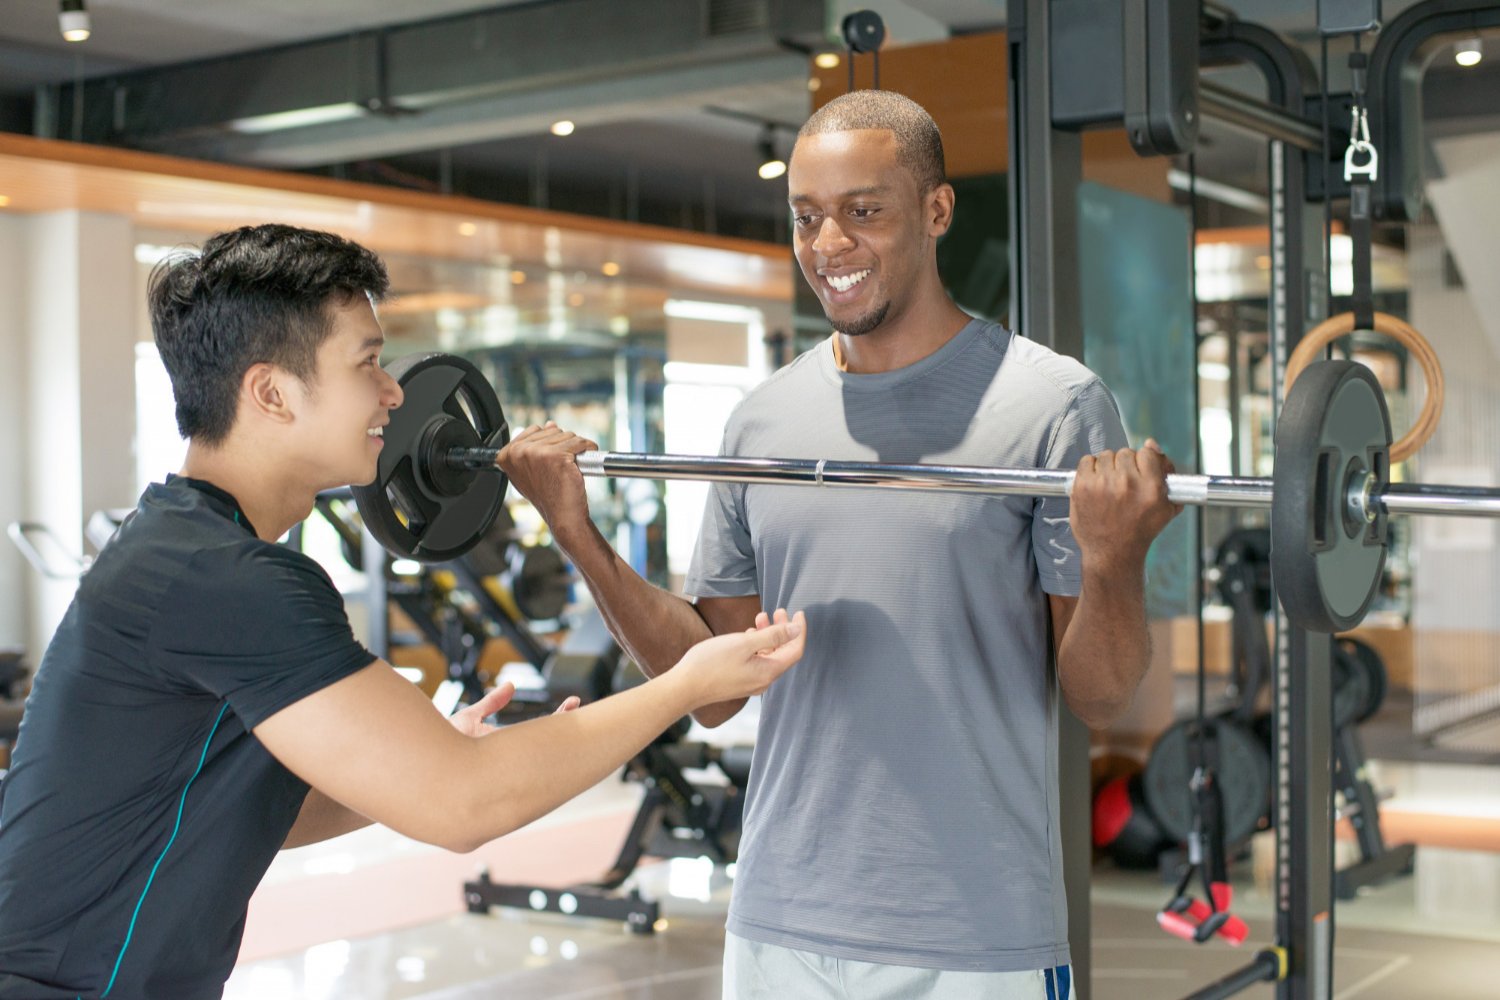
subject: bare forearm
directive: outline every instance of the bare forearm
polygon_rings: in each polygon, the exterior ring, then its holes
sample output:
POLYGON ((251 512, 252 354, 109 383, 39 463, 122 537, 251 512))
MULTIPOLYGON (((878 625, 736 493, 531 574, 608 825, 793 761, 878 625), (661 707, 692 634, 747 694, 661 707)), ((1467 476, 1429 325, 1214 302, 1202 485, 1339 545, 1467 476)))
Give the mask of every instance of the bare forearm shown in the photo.
MULTIPOLYGON (((616 552, 590 522, 572 532, 559 535, 555 538, 585 581, 609 629, 630 656, 650 678, 669 671, 692 645, 714 634, 692 603, 653 585, 641 578, 616 552)), ((744 700, 707 705, 693 714, 702 725, 717 726, 738 712, 745 704, 744 700)))
POLYGON ((372 824, 372 820, 334 800, 316 789, 310 789, 294 824, 282 846, 283 850, 314 844, 345 834, 372 824))
POLYGON ((472 741, 458 799, 466 805, 454 812, 460 828, 449 841, 467 850, 526 825, 603 780, 694 706, 695 700, 687 675, 663 677, 574 711, 552 715, 504 728, 472 741))
POLYGON ((1116 569, 1091 569, 1086 563, 1082 591, 1058 653, 1058 667, 1064 697, 1075 713, 1092 728, 1103 729, 1125 712, 1150 663, 1151 647, 1145 612, 1144 565, 1116 569))
POLYGON ((591 523, 556 539, 583 578, 613 635, 648 676, 656 676, 670 669, 692 645, 713 634, 689 601, 648 583, 627 565, 591 523))

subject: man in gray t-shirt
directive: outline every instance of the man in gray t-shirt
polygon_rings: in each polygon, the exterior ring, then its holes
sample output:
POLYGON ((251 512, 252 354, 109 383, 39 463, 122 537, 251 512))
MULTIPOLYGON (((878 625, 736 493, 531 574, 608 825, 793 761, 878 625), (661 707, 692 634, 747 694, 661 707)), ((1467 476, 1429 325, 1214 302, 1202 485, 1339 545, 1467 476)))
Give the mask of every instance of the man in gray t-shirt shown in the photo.
MULTIPOLYGON (((1170 462, 1152 447, 1130 452, 1112 396, 1082 364, 959 311, 938 280, 934 246, 953 216, 936 127, 920 107, 894 93, 859 91, 833 101, 803 126, 788 171, 798 262, 822 303, 835 335, 763 383, 734 411, 724 437, 725 454, 842 460, 1078 469, 1072 501, 877 490, 824 490, 756 484, 715 484, 687 581, 693 604, 645 585, 591 527, 573 454, 593 445, 553 427, 526 429, 500 458, 515 483, 537 506, 593 591, 616 635, 649 673, 664 667, 693 638, 754 626, 763 608, 804 609, 809 633, 803 666, 767 691, 762 709, 725 955, 725 997, 1066 998, 1069 962, 1057 816, 1056 726, 1058 693, 1089 725, 1104 726, 1126 708, 1149 660, 1143 593, 1145 551, 1177 509, 1165 497, 1170 462)), ((717 725, 743 707, 739 701, 699 711, 699 722, 717 725)))

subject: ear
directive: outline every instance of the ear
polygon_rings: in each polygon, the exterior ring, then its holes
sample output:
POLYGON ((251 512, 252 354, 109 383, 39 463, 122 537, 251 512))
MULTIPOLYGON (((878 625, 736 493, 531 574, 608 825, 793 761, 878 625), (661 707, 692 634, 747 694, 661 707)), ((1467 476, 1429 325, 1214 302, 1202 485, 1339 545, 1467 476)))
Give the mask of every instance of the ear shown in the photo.
POLYGON ((946 182, 938 185, 927 194, 925 207, 928 226, 928 235, 934 239, 946 233, 952 224, 956 198, 953 187, 946 182))
POLYGON ((242 407, 249 407, 249 412, 257 417, 279 423, 289 423, 293 416, 293 405, 298 397, 290 383, 295 380, 288 372, 274 365, 262 362, 252 365, 246 372, 242 380, 240 402, 242 407))

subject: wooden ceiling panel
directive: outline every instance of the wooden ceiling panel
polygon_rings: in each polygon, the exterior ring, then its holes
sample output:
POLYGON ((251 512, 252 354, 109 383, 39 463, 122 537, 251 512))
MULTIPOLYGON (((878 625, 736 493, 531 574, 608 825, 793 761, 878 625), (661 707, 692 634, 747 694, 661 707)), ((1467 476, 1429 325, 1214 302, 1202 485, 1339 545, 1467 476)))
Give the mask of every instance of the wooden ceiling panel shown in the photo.
POLYGON ((650 286, 656 295, 712 295, 785 302, 791 299, 793 272, 790 249, 778 245, 371 185, 173 158, 125 150, 0 134, 0 212, 29 213, 75 210, 123 214, 143 228, 205 235, 242 225, 275 221, 338 232, 383 254, 477 262, 494 267, 600 275, 608 263, 619 269, 613 278, 624 284, 650 286))

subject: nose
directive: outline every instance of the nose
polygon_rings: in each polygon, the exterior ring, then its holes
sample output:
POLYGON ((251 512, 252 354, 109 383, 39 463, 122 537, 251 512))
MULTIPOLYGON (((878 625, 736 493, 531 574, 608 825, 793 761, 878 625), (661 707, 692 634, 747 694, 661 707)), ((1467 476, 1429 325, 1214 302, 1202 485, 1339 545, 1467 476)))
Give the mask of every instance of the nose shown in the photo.
POLYGON ((843 231, 833 217, 825 217, 820 224, 812 245, 814 252, 823 257, 833 257, 852 246, 853 242, 843 231))
POLYGON ((382 401, 388 409, 398 408, 404 400, 404 392, 398 381, 382 368, 382 374, 386 383, 382 386, 381 395, 382 401))

